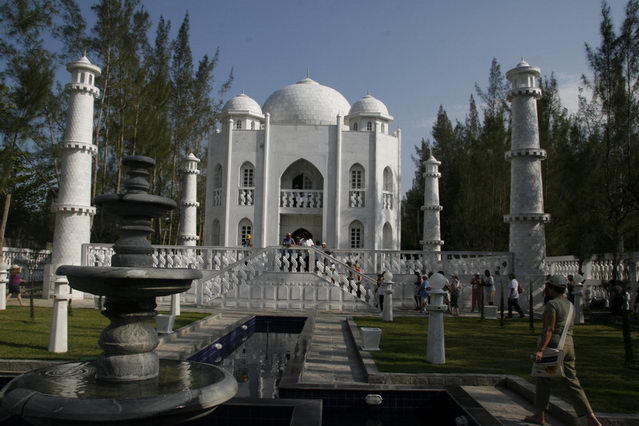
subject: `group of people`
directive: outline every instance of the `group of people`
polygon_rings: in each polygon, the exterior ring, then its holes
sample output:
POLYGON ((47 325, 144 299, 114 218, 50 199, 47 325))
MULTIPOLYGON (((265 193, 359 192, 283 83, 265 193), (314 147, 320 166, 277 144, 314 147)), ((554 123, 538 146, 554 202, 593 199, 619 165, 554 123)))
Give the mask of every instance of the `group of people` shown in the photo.
POLYGON ((302 247, 307 247, 322 246, 322 248, 326 248, 326 242, 321 243, 321 245, 319 241, 315 242, 310 238, 306 238, 303 236, 297 236, 293 237, 291 233, 287 233, 282 242, 282 245, 287 248, 295 246, 302 247))
MULTIPOLYGON (((475 274, 470 282, 471 288, 471 313, 480 310, 482 291, 484 296, 484 303, 493 306, 495 303, 495 298, 496 290, 495 281, 489 270, 485 270, 483 275, 475 274)), ((526 317, 519 305, 519 298, 521 293, 523 293, 523 289, 516 278, 515 274, 511 273, 509 276, 509 281, 506 293, 508 303, 508 317, 512 319, 513 313, 513 309, 517 312, 520 318, 526 317)))
MULTIPOLYGON (((415 306, 414 310, 422 312, 427 312, 426 308, 430 301, 430 293, 432 289, 429 280, 434 273, 423 274, 418 271, 415 271, 415 283, 414 281, 415 290, 414 294, 415 306)), ((460 315, 459 302, 462 292, 462 286, 458 276, 453 274, 448 284, 441 289, 445 291, 444 298, 444 302, 447 306, 447 312, 455 316, 460 315)), ((439 271, 440 274, 444 275, 443 271, 439 271)))

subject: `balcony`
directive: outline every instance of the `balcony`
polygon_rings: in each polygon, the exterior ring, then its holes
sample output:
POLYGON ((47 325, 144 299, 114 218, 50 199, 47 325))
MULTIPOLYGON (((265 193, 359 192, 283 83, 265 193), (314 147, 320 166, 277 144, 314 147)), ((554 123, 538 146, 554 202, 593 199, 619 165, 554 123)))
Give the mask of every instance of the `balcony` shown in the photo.
POLYGON ((302 212, 309 213, 319 213, 323 207, 323 190, 299 190, 286 189, 281 190, 280 199, 280 208, 300 213, 302 212))

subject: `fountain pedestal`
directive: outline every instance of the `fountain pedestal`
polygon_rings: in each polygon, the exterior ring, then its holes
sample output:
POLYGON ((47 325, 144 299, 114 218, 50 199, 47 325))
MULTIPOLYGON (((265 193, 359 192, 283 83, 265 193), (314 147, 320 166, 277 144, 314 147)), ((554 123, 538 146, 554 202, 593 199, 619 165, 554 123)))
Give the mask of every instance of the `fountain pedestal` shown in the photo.
POLYGON ((72 289, 107 297, 103 313, 111 322, 98 339, 103 352, 96 361, 67 363, 32 371, 14 379, 1 391, 2 407, 36 425, 120 425, 177 424, 205 415, 237 393, 237 382, 227 371, 211 365, 184 361, 160 360, 154 351, 158 344, 157 332, 149 323, 157 314, 155 298, 187 291, 193 280, 203 277, 200 271, 189 269, 152 269, 153 248, 146 237, 152 232, 151 221, 177 206, 172 200, 149 194, 147 177, 155 162, 148 157, 133 156, 124 158, 123 164, 127 166, 126 194, 97 196, 94 203, 106 211, 120 217, 120 237, 115 244, 111 267, 60 266, 56 274, 66 276, 72 289))

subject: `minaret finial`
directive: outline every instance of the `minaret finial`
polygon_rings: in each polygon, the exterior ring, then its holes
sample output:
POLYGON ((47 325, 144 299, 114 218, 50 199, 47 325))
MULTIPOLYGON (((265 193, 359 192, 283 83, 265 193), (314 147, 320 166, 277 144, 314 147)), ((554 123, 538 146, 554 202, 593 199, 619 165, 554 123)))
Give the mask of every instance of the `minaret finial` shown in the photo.
POLYGON ((85 47, 83 50, 83 56, 86 57, 87 55, 87 50, 85 47))
POLYGON ((306 70, 306 78, 310 78, 310 69, 307 65, 306 70))

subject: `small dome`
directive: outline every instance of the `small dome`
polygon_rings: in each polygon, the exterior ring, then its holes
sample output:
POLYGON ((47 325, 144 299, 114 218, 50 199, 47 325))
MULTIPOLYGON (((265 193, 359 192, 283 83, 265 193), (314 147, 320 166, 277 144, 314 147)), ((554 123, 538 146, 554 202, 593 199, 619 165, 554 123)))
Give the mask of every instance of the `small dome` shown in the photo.
POLYGON ((222 113, 239 112, 252 114, 257 115, 262 115, 262 110, 258 103, 247 95, 243 93, 234 97, 227 102, 223 108, 222 113))
POLYGON ((526 62, 523 57, 522 57, 520 62, 516 65, 517 68, 522 67, 530 67, 529 63, 526 62))
POLYGON ((353 115, 357 114, 362 115, 372 114, 377 115, 381 114, 382 115, 388 116, 389 114, 388 110, 385 104, 371 95, 369 94, 358 101, 354 103, 350 110, 349 115, 353 115))
POLYGON ((337 115, 345 116, 350 109, 350 105, 343 95, 334 89, 320 84, 308 77, 296 83, 283 87, 269 96, 263 106, 263 112, 271 114, 271 123, 280 124, 326 125, 336 124, 337 115))

